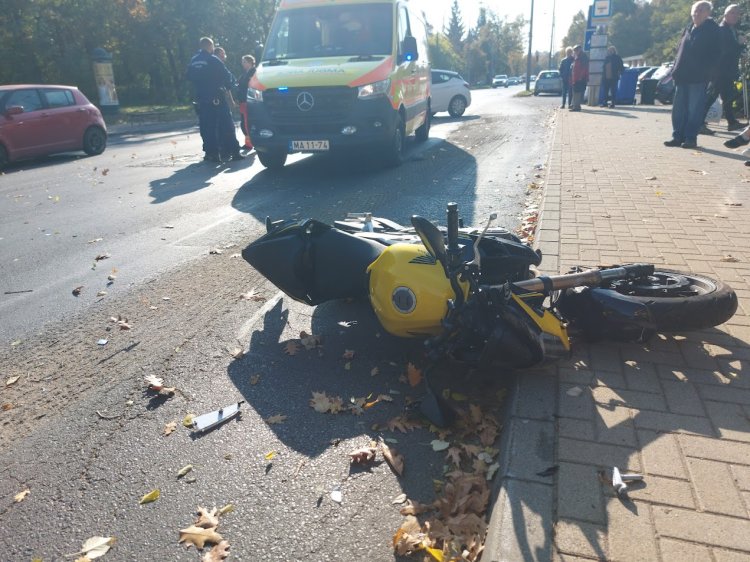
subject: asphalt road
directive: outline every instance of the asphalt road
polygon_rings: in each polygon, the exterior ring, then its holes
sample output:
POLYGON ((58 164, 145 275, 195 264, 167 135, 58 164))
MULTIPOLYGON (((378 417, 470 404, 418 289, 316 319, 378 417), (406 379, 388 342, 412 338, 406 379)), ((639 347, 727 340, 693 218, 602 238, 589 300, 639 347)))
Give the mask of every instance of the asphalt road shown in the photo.
MULTIPOLYGON (((410 361, 420 366, 420 342, 399 340, 384 333, 364 303, 329 303, 313 309, 285 299, 236 254, 262 231, 265 217, 311 216, 328 222, 350 211, 367 211, 405 223, 413 212, 443 221, 446 201, 457 201, 467 225, 498 211, 501 224, 514 227, 523 208, 527 185, 547 157, 549 122, 557 98, 514 98, 514 88, 474 92, 474 103, 460 120, 438 114, 428 143, 409 143, 407 163, 395 170, 381 170, 370 162, 295 155, 281 173, 271 173, 252 160, 214 168, 200 162, 200 139, 194 129, 115 137, 100 157, 61 156, 15 166, 0 177, 0 264, 0 331, 2 375, 20 378, 2 389, 0 419, 0 545, 3 560, 64 559, 92 535, 116 536, 118 541, 105 560, 199 560, 197 552, 177 544, 178 530, 193 524, 195 508, 234 504, 235 511, 222 517, 219 529, 237 560, 394 560, 390 540, 403 519, 392 499, 402 493, 425 503, 434 499, 433 481, 442 478, 445 454, 432 452, 433 434, 423 428, 403 433, 384 429, 421 390, 399 381, 410 361), (380 435, 405 454, 406 472, 398 479, 382 461, 365 470, 350 467, 347 453, 380 435), (179 425, 185 415, 202 413, 245 399, 241 419, 200 437, 179 425), (308 406, 313 391, 341 397, 343 401, 386 394, 392 397, 360 414, 320 414, 308 406), (156 375, 179 391, 166 401, 145 391, 143 376, 156 375), (322 348, 284 353, 302 330, 322 337, 322 348), (162 491, 160 500, 144 506, 137 501, 153 488, 162 491), (195 467, 189 478, 177 479, 176 472, 189 463, 195 467), (334 488, 342 490, 342 504, 330 500, 334 488), (19 504, 12 498, 26 488, 31 493, 19 504), (172 435, 162 435, 168 422, 178 422, 172 435), (112 318, 127 321, 130 330, 122 330, 112 318), (255 298, 241 298, 253 289, 255 298)), ((468 375, 451 367, 437 374, 441 383, 498 413, 499 377, 468 375)))

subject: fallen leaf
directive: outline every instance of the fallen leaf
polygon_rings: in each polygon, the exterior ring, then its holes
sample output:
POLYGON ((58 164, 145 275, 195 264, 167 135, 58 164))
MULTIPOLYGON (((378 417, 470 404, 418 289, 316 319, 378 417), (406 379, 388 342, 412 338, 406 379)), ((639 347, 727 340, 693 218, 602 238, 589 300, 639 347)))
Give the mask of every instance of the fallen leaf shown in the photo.
POLYGON ((399 454, 395 448, 389 447, 386 443, 381 441, 379 445, 381 449, 383 456, 390 467, 397 476, 402 476, 404 469, 404 458, 399 454))
POLYGON ((230 354, 231 357, 235 359, 239 359, 243 357, 245 355, 245 351, 242 348, 236 347, 229 350, 230 354))
POLYGON ((300 334, 300 340, 302 344, 306 350, 311 350, 315 348, 320 347, 322 340, 319 336, 312 335, 308 334, 303 330, 300 334))
POLYGON ((105 291, 101 290, 103 291, 98 291, 96 295, 98 297, 102 297, 107 295, 107 291, 105 291))
POLYGON ((288 355, 292 356, 297 354, 299 352, 300 348, 299 344, 295 341, 288 341, 284 347, 284 352, 288 355))
POLYGON ((276 455, 278 453, 275 451, 270 451, 264 455, 265 460, 271 461, 276 455))
POLYGON ((398 505, 402 504, 406 501, 407 497, 407 496, 404 492, 393 499, 392 502, 393 505, 398 505))
POLYGON ((94 257, 95 261, 100 261, 111 258, 110 254, 99 254, 95 258, 94 257))
POLYGON ((178 479, 181 478, 193 470, 193 465, 188 464, 178 471, 177 476, 178 479))
POLYGON ((102 176, 106 176, 109 172, 110 170, 107 168, 103 168, 101 172, 102 176))
POLYGON ((440 440, 432 440, 431 443, 433 450, 437 452, 445 450, 449 448, 450 447, 450 443, 440 440))
POLYGON ((354 358, 355 352, 354 350, 345 350, 345 351, 342 356, 343 359, 347 360, 351 360, 354 358))
POLYGON ((349 453, 350 463, 355 464, 363 464, 371 462, 375 459, 376 455, 376 449, 373 447, 362 447, 349 453))
POLYGON ((208 510, 202 507, 198 507, 197 511, 199 516, 194 525, 197 527, 205 528, 206 529, 215 528, 219 525, 219 520, 217 514, 217 508, 213 508, 213 510, 208 510))
POLYGON ((215 248, 213 250, 212 248, 209 252, 210 255, 219 255, 223 254, 223 251, 221 249, 215 248))
POLYGON ((147 504, 156 501, 160 496, 160 492, 157 488, 142 497, 139 502, 139 504, 147 504))
POLYGON ((313 398, 310 399, 310 406, 320 413, 327 413, 338 414, 343 408, 343 400, 339 397, 330 397, 323 392, 316 392, 312 391, 313 398))
POLYGON ((255 289, 252 289, 246 293, 242 294, 240 298, 243 300, 256 301, 256 302, 261 301, 265 301, 267 298, 262 295, 255 289))
POLYGON ((229 550, 230 546, 228 541, 223 540, 212 547, 210 551, 204 554, 201 562, 220 562, 226 559, 229 554, 229 550))
POLYGON ((729 254, 720 259, 721 262, 725 262, 734 263, 741 261, 739 259, 733 256, 729 254))
POLYGON ((287 418, 287 416, 286 415, 276 414, 278 415, 270 416, 271 417, 265 419, 266 423, 270 425, 283 423, 287 418))
POLYGON ((418 519, 412 515, 408 515, 393 537, 393 547, 397 554, 403 556, 423 548, 423 538, 420 525, 418 519))
POLYGON ((6 380, 5 385, 5 386, 9 386, 15 384, 20 378, 20 376, 13 376, 6 380))
POLYGON ((347 370, 351 370, 351 362, 347 362, 346 364, 345 362, 344 369, 347 370))
POLYGON ((657 177, 655 176, 651 176, 646 178, 647 181, 652 181, 657 179, 657 177))
POLYGON ((727 206, 734 207, 740 207, 744 205, 742 203, 728 202, 724 204, 727 206))
POLYGON ((187 546, 194 545, 199 549, 203 549, 206 543, 210 543, 219 544, 223 541, 223 537, 216 532, 215 528, 210 528, 208 529, 195 526, 191 526, 180 531, 179 543, 185 542, 187 546))
POLYGON ((182 424, 184 427, 191 428, 193 427, 193 420, 195 416, 194 414, 187 414, 184 418, 182 424))
POLYGON ((82 545, 81 550, 76 555, 81 554, 90 560, 92 560, 100 557, 107 553, 115 541, 115 537, 104 537, 97 536, 87 539, 82 545))
POLYGON ((370 373, 371 376, 377 376, 379 373, 379 369, 377 366, 373 368, 370 373))
POLYGON ((164 437, 169 435, 176 430, 177 427, 177 423, 173 421, 166 424, 165 425, 163 433, 164 437))
POLYGON ((410 386, 415 387, 419 385, 422 379, 422 374, 421 370, 416 367, 413 363, 408 363, 407 368, 407 378, 410 386))
POLYGON ((75 296, 79 296, 80 295, 82 290, 85 287, 83 286, 78 286, 72 290, 72 294, 75 296))
POLYGON ((218 514, 220 516, 234 511, 234 505, 230 503, 219 509, 218 514))
POLYGON ((14 407, 12 403, 6 403, 2 405, 2 410, 4 411, 8 411, 12 409, 14 407))
POLYGON ((160 391, 164 387, 163 381, 161 378, 154 375, 149 375, 145 377, 144 376, 144 380, 150 390, 160 391))
POLYGON ((260 374, 257 374, 250 377, 250 383, 251 385, 255 385, 258 384, 259 380, 260 380, 261 376, 260 374))
POLYGON ((14 496, 14 500, 16 503, 20 503, 22 501, 26 498, 26 496, 30 494, 30 489, 23 490, 25 491, 20 492, 14 496))

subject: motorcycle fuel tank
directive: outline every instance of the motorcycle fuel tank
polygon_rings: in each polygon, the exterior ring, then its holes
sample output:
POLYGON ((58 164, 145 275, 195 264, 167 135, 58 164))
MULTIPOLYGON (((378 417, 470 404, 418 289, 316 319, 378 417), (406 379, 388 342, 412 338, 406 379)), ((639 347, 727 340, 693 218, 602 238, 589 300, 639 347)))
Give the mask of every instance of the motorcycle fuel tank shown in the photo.
MULTIPOLYGON (((448 301, 457 298, 441 265, 429 254, 424 246, 419 244, 395 244, 386 248, 377 259, 368 267, 370 301, 380 322, 389 333, 402 337, 414 337, 439 334, 443 328, 441 322, 447 313, 448 301)), ((468 284, 462 284, 465 294, 468 292, 468 284)))

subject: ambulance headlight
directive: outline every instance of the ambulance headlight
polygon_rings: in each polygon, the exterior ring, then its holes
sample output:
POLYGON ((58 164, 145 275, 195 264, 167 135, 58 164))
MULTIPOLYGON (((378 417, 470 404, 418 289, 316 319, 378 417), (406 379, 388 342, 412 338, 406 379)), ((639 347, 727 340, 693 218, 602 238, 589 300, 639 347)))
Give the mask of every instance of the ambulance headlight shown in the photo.
POLYGON ((358 89, 358 99, 367 99, 379 96, 385 95, 389 92, 391 81, 389 79, 384 80, 361 86, 358 89))

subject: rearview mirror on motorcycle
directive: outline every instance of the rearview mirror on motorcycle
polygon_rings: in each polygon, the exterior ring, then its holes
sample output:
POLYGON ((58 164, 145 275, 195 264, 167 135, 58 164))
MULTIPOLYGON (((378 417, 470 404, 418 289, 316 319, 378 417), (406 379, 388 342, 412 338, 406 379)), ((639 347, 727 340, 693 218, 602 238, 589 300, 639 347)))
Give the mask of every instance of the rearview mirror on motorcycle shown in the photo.
POLYGON ((417 215, 413 215, 411 221, 422 242, 431 256, 438 260, 448 274, 448 258, 443 236, 440 230, 432 223, 423 217, 417 215))

